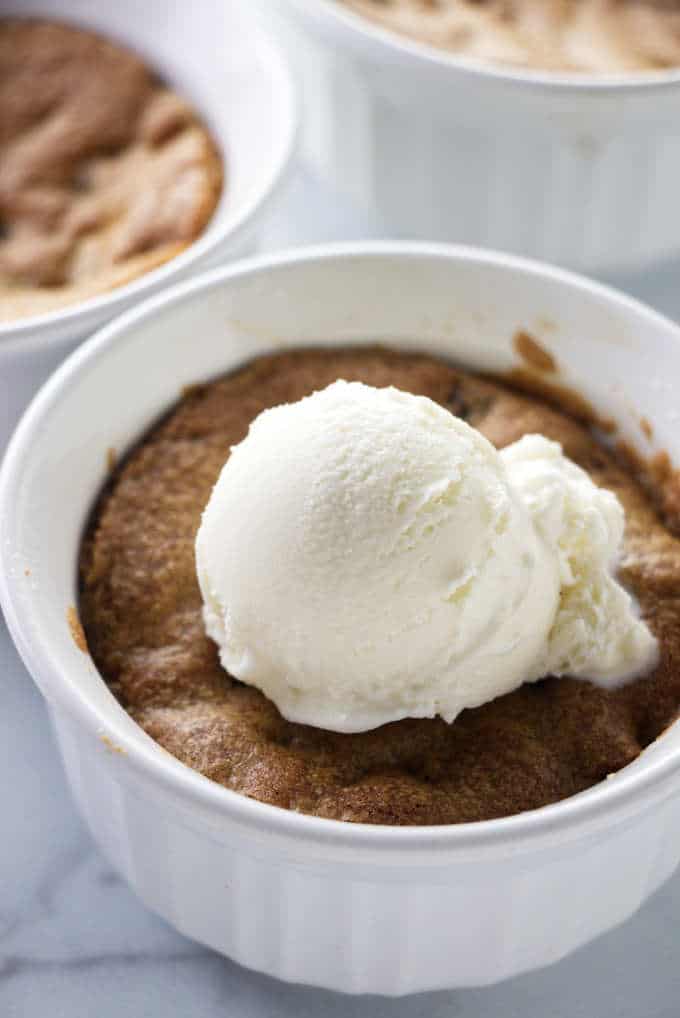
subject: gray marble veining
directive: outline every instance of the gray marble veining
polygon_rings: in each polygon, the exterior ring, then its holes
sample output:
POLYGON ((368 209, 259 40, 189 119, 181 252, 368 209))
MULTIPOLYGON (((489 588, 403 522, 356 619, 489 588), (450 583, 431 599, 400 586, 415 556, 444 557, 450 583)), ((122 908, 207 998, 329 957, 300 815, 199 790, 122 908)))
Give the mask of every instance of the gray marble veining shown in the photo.
MULTIPOLYGON (((142 906, 101 857, 77 815, 64 780, 40 696, 17 658, 4 625, 0 620, 0 774, 0 1018, 187 1018, 261 1018, 274 1015, 289 1018, 493 1018, 677 1018, 680 995, 680 873, 629 923, 555 967, 489 989, 433 994, 392 1001, 375 998, 349 998, 306 988, 286 986, 246 971, 181 937, 142 906)), ((377 232, 303 174, 298 176, 269 234, 270 248, 301 242, 357 238, 377 232)), ((673 266, 644 279, 610 280, 680 319, 680 266, 673 266)))

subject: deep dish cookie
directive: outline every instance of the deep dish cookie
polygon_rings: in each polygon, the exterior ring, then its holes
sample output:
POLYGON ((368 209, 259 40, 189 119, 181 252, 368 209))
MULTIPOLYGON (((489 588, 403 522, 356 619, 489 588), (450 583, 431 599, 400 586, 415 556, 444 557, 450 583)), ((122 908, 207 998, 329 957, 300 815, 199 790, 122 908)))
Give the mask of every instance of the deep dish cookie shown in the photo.
POLYGON ((191 106, 166 86, 139 57, 115 43, 88 31, 50 21, 0 18, 0 321, 44 313, 80 302, 128 282, 177 255, 204 230, 214 211, 222 191, 222 160, 212 138, 191 106))
POLYGON ((289 809, 347 821, 403 825, 442 824, 489 819, 543 806, 582 791, 634 760, 677 716, 680 699, 680 562, 680 503, 674 478, 661 480, 651 496, 631 470, 598 442, 587 425, 536 397, 467 373, 432 358, 377 349, 291 352, 259 359, 241 370, 191 391, 144 437, 114 474, 91 519, 81 554, 81 615, 91 654, 110 688, 134 719, 157 741, 186 764, 236 792, 289 809), (440 720, 404 720, 359 734, 339 734, 285 721, 262 693, 231 678, 220 665, 215 644, 205 634, 193 546, 201 514, 231 446, 243 439, 252 420, 266 407, 297 400, 341 377, 380 387, 390 385, 430 397, 477 428, 500 448, 534 431, 561 442, 566 454, 619 497, 626 511, 627 530, 620 578, 631 588, 660 644, 660 664, 650 676, 611 692, 581 680, 548 678, 461 714, 451 726, 440 720))
POLYGON ((461 55, 495 63, 522 66, 539 69, 612 73, 669 68, 680 65, 680 4, 675 0, 341 0, 347 7, 389 29, 461 55))

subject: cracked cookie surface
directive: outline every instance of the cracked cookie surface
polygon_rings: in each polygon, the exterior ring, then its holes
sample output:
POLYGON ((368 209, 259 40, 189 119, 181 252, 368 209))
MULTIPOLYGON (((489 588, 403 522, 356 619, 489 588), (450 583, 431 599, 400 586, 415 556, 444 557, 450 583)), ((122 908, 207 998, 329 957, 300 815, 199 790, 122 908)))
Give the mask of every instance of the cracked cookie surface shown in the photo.
POLYGON ((441 824, 489 819, 543 806, 584 790, 629 763, 676 718, 680 701, 680 539, 680 490, 672 473, 650 495, 632 471, 596 440, 588 426, 538 398, 457 369, 438 359, 376 349, 290 352, 259 359, 235 373, 191 390, 140 442, 116 470, 93 515, 81 555, 81 615, 93 659, 118 700, 151 736, 187 765, 239 793, 289 809, 347 821, 400 825, 441 824), (428 396, 475 426, 499 448, 535 431, 562 443, 566 454, 587 470, 596 482, 616 492, 626 509, 627 527, 620 576, 638 598, 642 612, 660 641, 660 664, 650 676, 611 692, 580 680, 547 678, 473 710, 465 710, 451 726, 440 720, 405 720, 351 736, 287 722, 261 693, 231 678, 220 666, 215 645, 205 634, 194 560, 194 541, 201 514, 231 446, 241 441, 254 417, 267 407, 299 399, 339 378, 398 388, 428 396))
POLYGON ((180 253, 204 230, 219 200, 222 187, 222 162, 213 140, 191 106, 171 90, 134 53, 99 35, 57 22, 4 18, 0 22, 0 322, 40 314, 89 299, 130 281, 180 253))
POLYGON ((460 55, 494 63, 549 70, 613 73, 663 69, 680 66, 680 3, 676 0, 340 0, 349 8, 388 29, 460 55))

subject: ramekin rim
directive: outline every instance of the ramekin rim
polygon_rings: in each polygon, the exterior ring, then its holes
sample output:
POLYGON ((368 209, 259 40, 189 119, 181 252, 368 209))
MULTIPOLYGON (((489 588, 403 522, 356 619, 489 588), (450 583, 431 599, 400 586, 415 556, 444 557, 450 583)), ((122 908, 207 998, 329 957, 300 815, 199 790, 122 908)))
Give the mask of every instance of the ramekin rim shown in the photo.
POLYGON ((8 561, 11 555, 11 498, 21 472, 21 463, 29 452, 35 428, 63 396, 85 366, 94 361, 125 332, 178 302, 231 280, 284 266, 310 262, 360 258, 435 259, 491 265, 557 281, 576 292, 587 292, 662 327, 680 343, 680 326, 648 306, 614 288, 561 268, 514 255, 467 246, 413 242, 366 241, 313 245, 261 255, 210 270, 181 282, 135 306, 105 326, 68 357, 36 395, 18 425, 0 468, 0 600, 10 632, 31 675, 49 676, 51 686, 61 691, 59 706, 100 739, 104 737, 123 751, 123 758, 139 772, 182 799, 252 828, 276 833, 298 842, 381 850, 467 850, 531 840, 582 824, 603 824, 615 821, 636 797, 645 804, 663 784, 663 795, 680 766, 680 747, 665 759, 652 761, 634 773, 618 772, 618 783, 600 782, 586 791, 544 807, 499 819, 448 825, 396 826, 352 823, 307 815, 251 799, 211 781, 167 753, 149 737, 133 742, 115 721, 127 716, 120 705, 111 718, 63 680, 63 669, 30 638, 30 628, 17 609, 17 587, 8 561))
POLYGON ((264 31, 255 19, 247 19, 250 46, 261 55, 260 63, 268 68, 276 86, 271 91, 276 98, 278 112, 275 119, 280 129, 280 141, 268 173, 260 188, 248 198, 239 212, 210 234, 210 222, 206 229, 181 252, 158 267, 136 277, 129 282, 80 302, 40 314, 0 323, 0 350, 16 341, 20 343, 23 351, 28 343, 35 349, 46 342, 57 344, 69 342, 70 334, 56 340, 48 334, 55 329, 67 329, 70 324, 75 331, 108 319, 125 312, 130 301, 144 301, 166 287, 183 281, 192 268, 197 268, 224 246, 236 243, 253 228, 257 220, 263 217, 280 192, 292 167, 301 121, 299 90, 291 67, 282 47, 264 31))
POLYGON ((390 30, 347 8, 341 7, 337 0, 290 0, 298 7, 313 4, 316 11, 309 11, 310 17, 328 17, 345 29, 371 40, 383 46, 396 57, 404 59, 419 59, 430 66, 469 74, 473 77, 493 80, 520 88, 538 87, 551 92, 570 91, 584 93, 595 93, 666 90, 680 85, 680 67, 663 70, 652 70, 611 74, 599 74, 520 68, 483 61, 450 53, 444 49, 390 30))

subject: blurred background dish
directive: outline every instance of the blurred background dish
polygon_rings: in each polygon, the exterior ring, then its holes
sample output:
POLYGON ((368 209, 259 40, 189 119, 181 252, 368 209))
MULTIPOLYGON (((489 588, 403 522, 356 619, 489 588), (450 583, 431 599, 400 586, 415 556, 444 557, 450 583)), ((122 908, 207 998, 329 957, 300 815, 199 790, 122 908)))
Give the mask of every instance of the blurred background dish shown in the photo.
POLYGON ((677 202, 677 181, 680 177, 680 69, 637 70, 609 75, 500 66, 446 51, 389 30, 335 0, 257 0, 271 22, 276 14, 282 37, 286 39, 302 84, 306 108, 305 155, 321 176, 350 197, 382 235, 485 245, 592 271, 635 271, 680 253, 680 213, 677 202))
POLYGON ((350 8, 390 30, 459 55, 497 64, 551 70, 579 71, 603 74, 680 67, 680 8, 674 3, 654 0, 480 0, 338 0, 350 8))
MULTIPOLYGON (((142 297, 205 266, 216 264, 254 248, 293 154, 297 122, 296 99, 287 63, 265 32, 239 11, 237 5, 208 0, 196 11, 154 0, 142 5, 126 0, 113 4, 90 4, 77 0, 0 0, 0 18, 21 16, 52 19, 97 33, 136 55, 196 110, 222 159, 225 166, 225 184, 217 200, 214 156, 205 159, 212 169, 210 205, 215 205, 211 217, 195 205, 196 219, 196 240, 178 246, 176 254, 161 250, 157 267, 147 264, 143 273, 101 294, 86 292, 80 301, 0 323, 0 374, 3 384, 3 398, 0 402, 0 454, 19 414, 37 386, 70 350, 94 329, 142 297)), ((2 295, 4 318, 10 318, 7 290, 2 295)), ((41 310, 44 294, 38 294, 34 309, 41 310)), ((127 57, 137 73, 142 65, 127 57)), ((131 70, 126 66, 126 80, 129 86, 131 70)), ((36 272, 36 257, 31 257, 32 271, 36 272)))
POLYGON ((0 322, 41 315, 69 305, 79 304, 130 281, 178 255, 204 231, 221 196, 225 176, 224 157, 194 109, 133 52, 99 34, 58 21, 33 18, 0 18, 0 127, 4 154, 0 169, 0 322))

